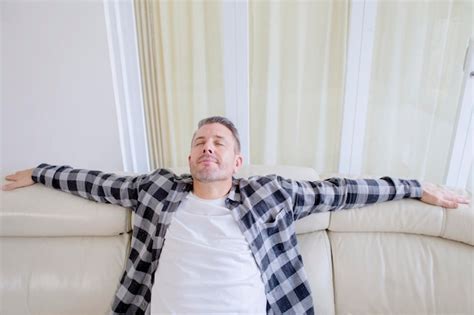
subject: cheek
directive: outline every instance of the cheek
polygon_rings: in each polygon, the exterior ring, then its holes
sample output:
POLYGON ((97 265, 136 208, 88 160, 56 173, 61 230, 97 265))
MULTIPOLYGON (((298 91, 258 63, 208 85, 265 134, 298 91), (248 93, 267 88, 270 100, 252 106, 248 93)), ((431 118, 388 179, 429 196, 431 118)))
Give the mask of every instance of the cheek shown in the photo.
POLYGON ((189 163, 195 163, 197 158, 196 159, 196 155, 192 153, 191 154, 188 159, 189 163))

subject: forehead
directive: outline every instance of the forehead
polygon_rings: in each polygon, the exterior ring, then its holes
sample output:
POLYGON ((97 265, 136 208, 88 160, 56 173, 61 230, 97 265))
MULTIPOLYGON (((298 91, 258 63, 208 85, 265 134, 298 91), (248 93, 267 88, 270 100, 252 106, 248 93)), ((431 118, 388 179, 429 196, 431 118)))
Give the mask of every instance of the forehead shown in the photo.
POLYGON ((218 123, 214 123, 212 124, 208 124, 203 126, 197 130, 195 135, 195 139, 200 138, 218 137, 219 138, 231 138, 232 134, 230 130, 226 127, 225 126, 218 123))

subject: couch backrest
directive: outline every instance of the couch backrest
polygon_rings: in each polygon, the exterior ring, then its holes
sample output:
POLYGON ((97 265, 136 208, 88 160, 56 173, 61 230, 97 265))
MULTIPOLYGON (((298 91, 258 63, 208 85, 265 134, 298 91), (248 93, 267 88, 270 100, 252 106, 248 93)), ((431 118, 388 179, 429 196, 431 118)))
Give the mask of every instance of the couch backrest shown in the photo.
MULTIPOLYGON (((295 222, 299 246, 311 286, 317 312, 321 314, 348 313, 382 313, 388 309, 404 313, 442 313, 451 312, 464 313, 466 309, 473 311, 470 296, 473 292, 474 275, 472 268, 474 237, 474 213, 471 207, 463 206, 458 209, 449 210, 424 204, 416 200, 402 200, 368 206, 364 208, 312 215, 295 222)), ((0 237, 77 236, 114 236, 131 231, 131 210, 117 206, 93 202, 39 185, 8 192, 0 191, 0 237)), ((314 170, 309 168, 286 166, 253 166, 244 167, 235 177, 274 174, 298 180, 316 180, 320 178, 314 170)), ((172 168, 177 174, 187 173, 187 168, 172 168)))

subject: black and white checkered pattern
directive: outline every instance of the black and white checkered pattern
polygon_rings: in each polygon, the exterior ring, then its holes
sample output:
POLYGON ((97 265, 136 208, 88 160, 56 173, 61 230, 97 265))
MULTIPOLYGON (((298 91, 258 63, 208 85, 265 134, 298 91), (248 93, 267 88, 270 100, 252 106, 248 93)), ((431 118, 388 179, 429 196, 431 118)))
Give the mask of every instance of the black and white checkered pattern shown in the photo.
MULTIPOLYGON (((225 202, 248 242, 260 270, 265 285, 268 314, 314 314, 314 307, 309 284, 303 266, 302 258, 298 251, 294 221, 313 213, 359 207, 373 203, 404 198, 421 198, 422 190, 418 181, 397 179, 386 177, 379 179, 353 179, 333 178, 322 181, 298 181, 286 179, 275 175, 250 177, 249 179, 233 179, 233 185, 225 202)), ((192 178, 188 175, 178 176, 165 169, 159 169, 149 174, 137 176, 119 176, 98 171, 75 169, 68 166, 54 166, 41 163, 33 172, 33 181, 92 200, 110 203, 132 208, 135 217, 133 229, 130 254, 112 305, 111 314, 149 314, 153 279, 164 242, 165 233, 173 215, 180 203, 192 189, 192 178)))

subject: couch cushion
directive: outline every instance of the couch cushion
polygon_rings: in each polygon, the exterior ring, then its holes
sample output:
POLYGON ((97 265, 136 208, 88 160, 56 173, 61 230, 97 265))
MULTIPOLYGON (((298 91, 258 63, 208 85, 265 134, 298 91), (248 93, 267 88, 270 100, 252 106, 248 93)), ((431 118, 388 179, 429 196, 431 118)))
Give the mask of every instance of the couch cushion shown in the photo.
POLYGON ((124 267, 129 248, 130 234, 124 234, 119 236, 109 237, 38 237, 34 238, 24 237, 2 238, 0 244, 0 265, 1 293, 0 300, 0 314, 17 315, 32 314, 39 315, 62 314, 60 315, 86 314, 95 315, 108 313, 124 267))
POLYGON ((312 296, 315 307, 315 314, 321 314, 330 315, 335 313, 334 304, 334 295, 331 250, 329 240, 326 231, 320 231, 316 232, 306 233, 297 236, 299 247, 312 293, 312 296))
MULTIPOLYGON (((426 204, 416 200, 410 200, 392 201, 365 207, 361 209, 350 210, 349 212, 336 212, 332 213, 329 229, 333 231, 360 232, 384 232, 399 232, 430 235, 431 236, 439 236, 448 239, 462 242, 470 245, 474 245, 474 210, 472 207, 472 203, 468 205, 461 205, 456 209, 447 209, 426 204)), ((353 175, 333 173, 322 174, 321 178, 339 177, 356 178, 378 178, 382 176, 353 175)), ((472 200, 472 194, 465 190, 458 188, 449 187, 442 185, 436 185, 439 187, 443 187, 455 193, 466 197, 472 200)))
POLYGON ((36 184, 31 186, 10 191, 0 191, 0 236, 20 236, 24 237, 45 236, 111 236, 130 231, 130 210, 116 205, 99 203, 46 187, 40 184, 36 184))
POLYGON ((300 234, 326 230, 328 228, 330 220, 330 212, 324 212, 322 213, 312 214, 296 221, 295 224, 295 230, 296 234, 300 234))
POLYGON ((467 205, 462 205, 456 209, 443 209, 444 214, 444 227, 440 234, 444 238, 458 241, 466 243, 474 246, 474 209, 472 206, 472 195, 461 189, 457 189, 456 192, 465 196, 471 199, 471 204, 467 205))
POLYGON ((469 245, 436 237, 399 233, 374 233, 328 232, 332 250, 333 262, 336 313, 343 314, 473 314, 473 291, 474 275, 472 267, 474 248, 469 245))
POLYGON ((392 201, 371 205, 363 208, 337 211, 332 213, 330 221, 329 230, 341 232, 394 232, 418 234, 437 236, 474 245, 473 229, 474 225, 474 213, 472 208, 468 205, 461 205, 456 209, 447 209, 440 207, 429 205, 418 200, 410 199, 392 201))

